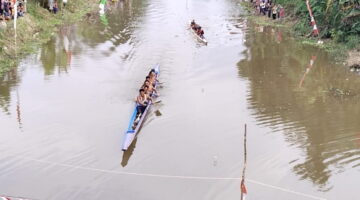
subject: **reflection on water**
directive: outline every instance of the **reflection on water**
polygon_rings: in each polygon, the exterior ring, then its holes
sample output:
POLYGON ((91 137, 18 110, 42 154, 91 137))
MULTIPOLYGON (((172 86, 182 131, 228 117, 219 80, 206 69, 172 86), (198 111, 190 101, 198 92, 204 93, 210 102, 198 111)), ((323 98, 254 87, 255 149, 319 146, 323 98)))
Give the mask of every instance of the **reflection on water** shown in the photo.
POLYGON ((293 42, 291 38, 284 39, 281 29, 254 25, 247 35, 246 42, 248 50, 244 52, 245 58, 238 63, 239 76, 249 79, 250 87, 248 98, 249 108, 253 110, 253 114, 260 125, 271 127, 274 132, 280 131, 285 133, 288 142, 293 146, 300 148, 304 153, 304 159, 294 159, 291 163, 293 170, 302 179, 309 179, 323 190, 329 190, 328 182, 331 175, 347 170, 359 168, 360 162, 360 150, 358 141, 360 126, 359 120, 360 108, 359 102, 360 96, 360 80, 340 66, 335 66, 324 52, 293 42))
POLYGON ((0 107, 3 113, 10 114, 11 112, 9 109, 10 104, 11 102, 11 91, 17 87, 17 82, 19 81, 19 77, 16 70, 14 69, 7 73, 2 77, 0 77, 0 107))
POLYGON ((18 73, 17 69, 13 69, 8 72, 2 77, 0 77, 0 104, 1 112, 7 115, 16 115, 16 120, 18 124, 19 129, 22 130, 22 126, 21 105, 19 90, 17 85, 21 76, 18 73), (15 111, 10 109, 12 103, 13 104, 15 103, 16 105, 15 111), (12 94, 11 96, 12 91, 15 91, 13 97, 16 101, 17 102, 12 102, 12 94))
POLYGON ((109 23, 108 21, 105 13, 99 13, 100 17, 100 20, 105 27, 106 27, 110 24, 109 23))
POLYGON ((316 56, 312 56, 312 59, 311 57, 310 62, 304 73, 304 74, 301 79, 299 83, 299 88, 300 88, 302 87, 304 82, 307 75, 308 74, 309 74, 313 66, 316 59, 316 56))
POLYGON ((55 72, 55 67, 57 67, 57 71, 59 74, 63 72, 67 73, 67 65, 68 67, 67 60, 67 54, 63 48, 60 48, 56 45, 59 44, 57 38, 52 38, 46 46, 45 46, 41 49, 40 60, 41 60, 45 75, 53 75, 55 72))
POLYGON ((66 25, 61 27, 58 34, 54 37, 51 38, 49 42, 42 47, 40 53, 40 61, 41 61, 45 76, 57 74, 59 75, 63 73, 68 73, 71 63, 73 56, 79 55, 82 51, 81 42, 77 36, 77 27, 74 25, 66 25))
POLYGON ((114 47, 116 47, 129 41, 132 36, 132 32, 137 26, 135 21, 143 12, 143 8, 146 2, 147 1, 117 1, 109 4, 109 7, 107 8, 105 13, 94 13, 87 18, 89 19, 79 25, 80 33, 83 37, 83 41, 90 46, 94 47, 109 40, 113 43, 114 47), (99 16, 100 20, 95 19, 99 16))

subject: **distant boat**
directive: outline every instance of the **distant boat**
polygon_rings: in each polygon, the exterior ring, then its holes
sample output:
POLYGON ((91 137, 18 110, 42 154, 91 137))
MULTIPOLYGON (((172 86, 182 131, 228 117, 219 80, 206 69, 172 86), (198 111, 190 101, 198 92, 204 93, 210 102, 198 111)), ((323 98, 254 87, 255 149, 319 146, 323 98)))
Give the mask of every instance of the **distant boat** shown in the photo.
MULTIPOLYGON (((138 114, 137 106, 136 104, 132 115, 133 116, 131 116, 127 131, 126 130, 122 146, 122 150, 125 151, 127 150, 134 140, 142 125, 146 117, 153 102, 149 101, 148 105, 147 106, 142 114, 138 114)), ((158 78, 160 74, 160 67, 161 66, 157 65, 152 68, 155 70, 156 78, 158 78)), ((154 88, 156 88, 158 85, 157 81, 154 88)))
POLYGON ((208 42, 207 41, 205 37, 203 36, 198 35, 195 30, 191 27, 191 21, 189 25, 191 30, 191 31, 199 41, 203 42, 206 46, 208 42))

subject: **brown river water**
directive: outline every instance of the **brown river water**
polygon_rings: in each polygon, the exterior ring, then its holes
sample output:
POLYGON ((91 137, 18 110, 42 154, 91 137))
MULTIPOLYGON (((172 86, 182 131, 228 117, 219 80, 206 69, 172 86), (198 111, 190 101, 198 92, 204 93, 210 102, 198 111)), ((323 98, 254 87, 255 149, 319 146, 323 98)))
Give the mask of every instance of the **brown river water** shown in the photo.
POLYGON ((360 77, 346 68, 335 64, 332 57, 321 50, 301 44, 287 34, 285 30, 255 25, 245 19, 240 3, 234 0, 187 0, 180 1, 158 0, 127 0, 112 5, 105 15, 94 14, 78 24, 65 26, 34 54, 22 60, 19 66, 4 76, 0 82, 0 195, 19 196, 35 199, 103 199, 148 200, 170 199, 179 200, 223 200, 240 199, 240 181, 243 165, 243 126, 247 123, 247 157, 246 184, 248 191, 247 200, 273 199, 296 200, 318 199, 351 200, 359 199, 360 177, 360 77), (124 155, 121 149, 121 144, 133 107, 138 88, 150 68, 158 62, 161 66, 160 102, 154 106, 134 144, 124 155), (204 29, 209 44, 206 46, 198 42, 188 29, 188 22, 194 18, 204 29))

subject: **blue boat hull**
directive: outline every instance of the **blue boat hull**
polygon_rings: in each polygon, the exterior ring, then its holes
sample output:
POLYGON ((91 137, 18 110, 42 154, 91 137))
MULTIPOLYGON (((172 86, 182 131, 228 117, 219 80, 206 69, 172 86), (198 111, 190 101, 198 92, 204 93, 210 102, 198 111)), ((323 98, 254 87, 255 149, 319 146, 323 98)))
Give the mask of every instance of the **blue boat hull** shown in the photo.
MULTIPOLYGON (((136 103, 133 112, 131 116, 127 131, 126 130, 122 146, 122 150, 125 151, 127 150, 134 140, 142 125, 150 109, 153 102, 150 101, 141 116, 139 121, 137 123, 135 127, 134 124, 136 117, 138 113, 136 103)), ((157 77, 158 78, 160 74, 160 67, 161 66, 157 65, 152 68, 156 71, 155 72, 157 77)), ((155 89, 157 87, 158 83, 156 83, 155 85, 155 89)))

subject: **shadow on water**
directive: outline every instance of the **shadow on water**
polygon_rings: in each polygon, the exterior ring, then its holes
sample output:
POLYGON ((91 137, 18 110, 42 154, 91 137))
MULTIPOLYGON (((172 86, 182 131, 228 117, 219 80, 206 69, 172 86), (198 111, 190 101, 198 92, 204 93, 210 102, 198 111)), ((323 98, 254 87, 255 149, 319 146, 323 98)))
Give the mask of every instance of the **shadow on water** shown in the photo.
POLYGON ((121 163, 122 167, 126 167, 126 165, 127 165, 130 158, 132 156, 135 149, 136 147, 137 139, 136 137, 130 146, 127 151, 123 152, 122 162, 121 163))
POLYGON ((329 180, 332 174, 340 173, 346 170, 351 170, 360 167, 360 149, 358 144, 360 127, 359 118, 360 108, 359 104, 360 96, 360 79, 343 67, 335 65, 329 55, 312 47, 295 42, 284 34, 282 30, 264 26, 252 25, 246 40, 247 49, 243 53, 246 57, 238 63, 239 76, 249 80, 248 105, 259 125, 270 127, 274 132, 283 132, 290 145, 303 151, 305 156, 303 160, 294 160, 290 162, 294 172, 302 179, 309 179, 323 191, 330 190, 329 180))
MULTIPOLYGON (((154 114, 149 114, 149 115, 145 117, 145 121, 144 122, 141 126, 139 132, 136 137, 132 143, 129 147, 127 151, 123 152, 123 155, 121 164, 124 168, 127 165, 130 158, 133 154, 136 147, 136 143, 137 143, 138 136, 141 132, 141 129, 148 124, 152 122, 151 121, 155 120, 156 117, 158 117, 162 116, 162 114, 159 109, 157 109, 154 111, 152 109, 150 113, 154 112, 153 113, 154 114)), ((157 101, 154 106, 159 102, 160 104, 160 101, 157 101)), ((153 109, 155 108, 150 108, 153 109)))

